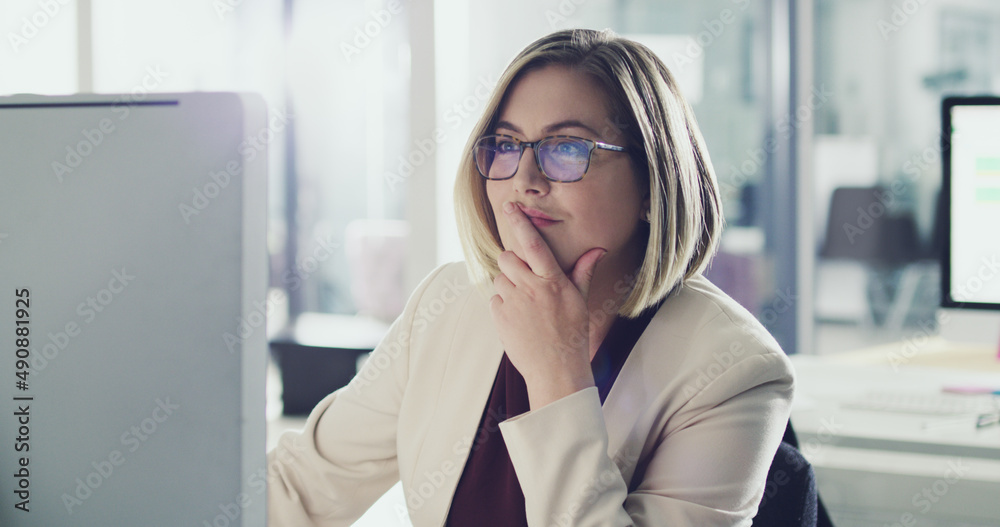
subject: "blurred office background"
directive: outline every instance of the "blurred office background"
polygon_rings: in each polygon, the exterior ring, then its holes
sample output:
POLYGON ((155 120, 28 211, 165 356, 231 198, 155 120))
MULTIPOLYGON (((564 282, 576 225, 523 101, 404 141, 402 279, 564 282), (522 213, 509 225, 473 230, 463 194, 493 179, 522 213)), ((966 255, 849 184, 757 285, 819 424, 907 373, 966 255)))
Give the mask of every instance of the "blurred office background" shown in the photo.
POLYGON ((933 332, 938 294, 935 222, 939 186, 939 101, 944 94, 1000 93, 1000 3, 988 0, 793 0, 747 1, 560 0, 491 2, 372 0, 179 0, 153 3, 118 0, 7 0, 0 4, 0 93, 124 92, 139 101, 150 91, 255 91, 265 95, 274 117, 257 139, 268 144, 271 164, 269 242, 273 289, 282 292, 274 320, 289 320, 304 312, 367 316, 390 321, 415 283, 437 264, 461 258, 450 197, 458 159, 488 93, 507 62, 527 43, 553 30, 572 27, 607 28, 649 44, 680 79, 706 138, 725 201, 727 228, 723 248, 708 274, 763 321, 790 353, 828 353, 896 340, 918 332, 933 332))
MULTIPOLYGON (((268 145, 270 167, 268 236, 271 267, 269 335, 285 381, 272 366, 268 385, 269 448, 283 429, 302 427, 301 415, 354 371, 355 359, 375 342, 419 279, 440 263, 462 258, 455 227, 451 195, 458 159, 495 80, 516 52, 538 37, 565 27, 607 28, 650 45, 678 78, 704 132, 723 196, 727 226, 721 249, 707 275, 761 320, 789 353, 830 354, 937 333, 934 315, 939 298, 936 219, 940 185, 939 108, 942 95, 1000 93, 1000 2, 989 0, 510 0, 506 2, 466 2, 458 0, 174 0, 166 3, 117 0, 5 0, 0 3, 0 94, 125 93, 123 103, 141 100, 150 92, 203 91, 254 91, 266 97, 272 116, 268 128, 247 139, 268 145)), ((407 524, 395 506, 374 507, 358 525, 407 524)), ((398 484, 384 503, 403 503, 398 484)))

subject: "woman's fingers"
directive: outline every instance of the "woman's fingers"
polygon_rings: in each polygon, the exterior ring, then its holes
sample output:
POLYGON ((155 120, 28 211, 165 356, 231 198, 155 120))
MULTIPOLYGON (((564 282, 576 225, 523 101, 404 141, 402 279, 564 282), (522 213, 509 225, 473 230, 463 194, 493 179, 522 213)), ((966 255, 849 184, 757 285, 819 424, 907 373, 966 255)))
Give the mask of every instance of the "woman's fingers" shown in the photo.
POLYGON ((495 291, 502 298, 508 298, 513 291, 515 286, 507 277, 504 273, 499 273, 493 282, 495 291))
POLYGON ((583 254, 576 262, 573 269, 570 274, 570 280, 585 299, 588 298, 590 285, 595 270, 597 265, 607 252, 607 250, 600 248, 594 248, 583 254))
MULTIPOLYGON (((503 209, 515 237, 519 242, 524 252, 524 261, 535 275, 548 279, 557 279, 564 275, 550 248, 541 236, 535 227, 523 212, 512 202, 505 202, 503 209)), ((513 276, 514 282, 517 283, 517 277, 513 276)))

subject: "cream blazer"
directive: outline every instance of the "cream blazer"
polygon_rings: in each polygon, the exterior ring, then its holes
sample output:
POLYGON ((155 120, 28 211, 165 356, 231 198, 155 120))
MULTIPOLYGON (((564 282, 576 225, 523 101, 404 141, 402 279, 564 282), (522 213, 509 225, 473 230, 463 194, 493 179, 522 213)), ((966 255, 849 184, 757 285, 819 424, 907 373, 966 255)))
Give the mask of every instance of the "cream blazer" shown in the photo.
MULTIPOLYGON (((663 303, 631 352, 602 407, 595 386, 500 423, 499 430, 484 430, 482 434, 501 433, 524 493, 528 523, 533 526, 604 526, 649 525, 710 527, 749 525, 763 494, 766 475, 789 416, 794 380, 789 360, 755 318, 705 278, 692 278, 663 303)), ((269 526, 349 526, 400 479, 410 518, 415 527, 443 525, 469 452, 480 442, 477 431, 503 352, 489 312, 487 296, 470 282, 463 262, 438 267, 413 293, 405 310, 350 384, 325 397, 311 413, 302 433, 287 432, 268 456, 269 526)))

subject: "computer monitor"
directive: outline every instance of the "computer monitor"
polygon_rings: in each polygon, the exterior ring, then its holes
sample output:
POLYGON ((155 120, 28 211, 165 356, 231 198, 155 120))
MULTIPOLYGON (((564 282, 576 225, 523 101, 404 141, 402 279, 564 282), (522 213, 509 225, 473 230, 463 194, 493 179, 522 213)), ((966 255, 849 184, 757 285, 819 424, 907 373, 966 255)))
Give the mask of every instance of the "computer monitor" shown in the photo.
POLYGON ((118 95, 26 96, 0 97, 0 394, 0 525, 7 527, 51 525, 261 526, 265 525, 265 397, 266 341, 264 322, 267 280, 266 221, 266 143, 277 132, 267 127, 265 104, 259 96, 229 93, 135 94, 118 95))
POLYGON ((944 249, 941 256, 942 307, 983 310, 1000 310, 1000 97, 977 96, 973 97, 946 97, 942 104, 942 148, 943 178, 942 193, 944 225, 944 249))

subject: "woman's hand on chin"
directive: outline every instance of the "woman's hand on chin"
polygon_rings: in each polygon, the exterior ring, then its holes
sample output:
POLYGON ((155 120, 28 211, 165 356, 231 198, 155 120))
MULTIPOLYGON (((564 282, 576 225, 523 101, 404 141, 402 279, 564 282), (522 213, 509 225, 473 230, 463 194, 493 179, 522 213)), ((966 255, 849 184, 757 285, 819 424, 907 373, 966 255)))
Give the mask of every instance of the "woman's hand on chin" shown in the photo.
POLYGON ((496 292, 490 303, 492 317, 509 359, 525 379, 531 408, 536 409, 594 384, 590 361, 590 334, 587 298, 595 267, 607 250, 595 247, 580 255, 568 277, 559 266, 551 250, 530 221, 519 208, 508 202, 504 206, 504 214, 524 253, 523 260, 512 251, 505 251, 497 258, 501 273, 493 280, 496 292))

